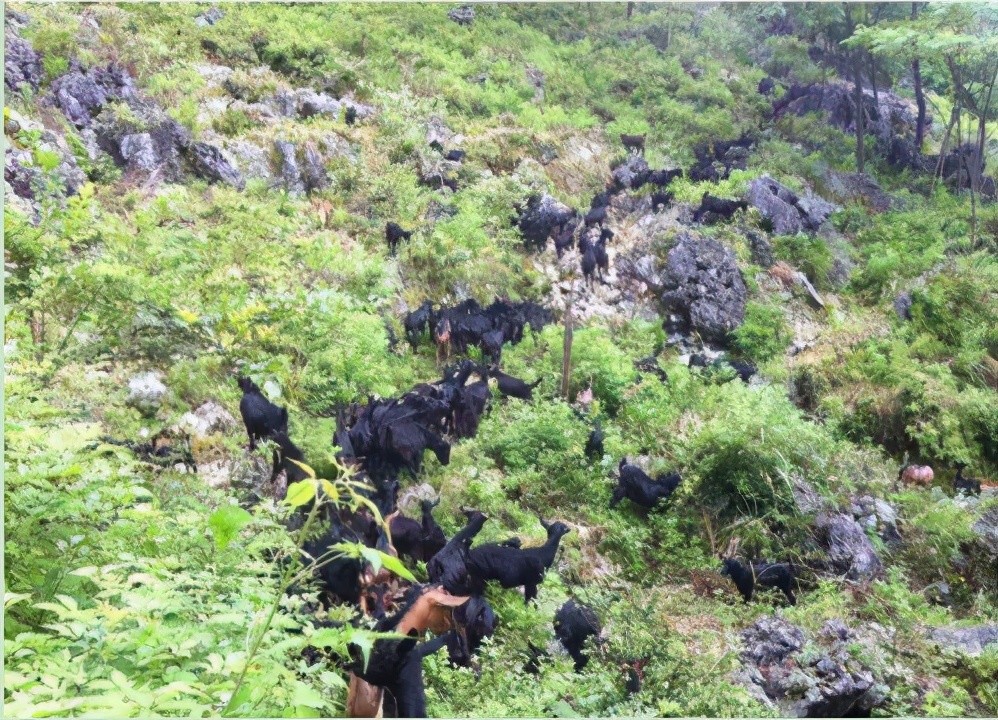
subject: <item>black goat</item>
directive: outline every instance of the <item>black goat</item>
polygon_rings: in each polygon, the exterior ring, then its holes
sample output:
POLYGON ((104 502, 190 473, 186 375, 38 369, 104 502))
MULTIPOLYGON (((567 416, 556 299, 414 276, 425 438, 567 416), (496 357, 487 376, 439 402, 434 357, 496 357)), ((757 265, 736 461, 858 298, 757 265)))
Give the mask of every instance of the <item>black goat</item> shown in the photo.
POLYGON ((499 390, 505 397, 511 397, 528 401, 532 400, 532 390, 538 386, 541 382, 542 378, 530 384, 518 378, 507 374, 492 366, 487 371, 488 376, 496 379, 499 390))
POLYGON ((957 493, 962 492, 967 494, 971 494, 979 496, 981 493, 981 481, 970 477, 964 477, 963 472, 964 468, 967 467, 966 463, 959 462, 955 464, 957 471, 954 481, 954 488, 957 493))
POLYGON ((651 194, 651 207, 653 212, 657 212, 659 207, 659 206, 666 207, 671 203, 674 198, 674 194, 668 191, 656 191, 651 194))
POLYGON ((399 243, 403 240, 410 240, 412 235, 412 231, 406 231, 401 226, 394 222, 387 222, 385 230, 386 240, 388 244, 391 256, 395 256, 399 243))
POLYGON ((432 516, 432 510, 439 503, 439 499, 435 501, 425 500, 421 502, 421 517, 422 539, 423 560, 427 562, 446 545, 447 539, 442 529, 432 516))
POLYGON ((602 207, 610 207, 612 197, 610 191, 605 190, 596 194, 592 199, 590 209, 596 209, 602 207))
POLYGON ((478 649, 484 639, 493 636, 497 623, 494 611, 485 598, 480 595, 474 595, 466 603, 455 608, 453 612, 453 618, 458 630, 448 643, 449 657, 453 664, 460 667, 469 667, 471 663, 471 657, 478 649))
POLYGON ((645 148, 645 143, 646 135, 637 135, 621 134, 620 139, 623 145, 630 151, 636 151, 643 155, 645 148))
POLYGON ((609 228, 603 227, 600 233, 600 240, 607 242, 612 241, 615 235, 613 231, 609 228))
POLYGON ((481 531, 487 516, 478 511, 470 510, 465 512, 468 521, 464 528, 454 535, 441 550, 432 557, 426 566, 430 582, 441 583, 448 592, 457 595, 475 594, 474 591, 481 588, 469 577, 468 566, 470 545, 475 536, 481 531))
POLYGON ((391 535, 391 542, 399 557, 408 557, 415 561, 424 560, 423 535, 423 529, 420 522, 400 514, 393 514, 387 519, 391 535))
POLYGON ((407 314, 404 319, 403 322, 407 338, 414 350, 424 331, 428 328, 430 321, 433 316, 432 303, 430 300, 425 300, 417 309, 407 314))
POLYGON ((668 376, 665 370, 660 367, 657 360, 657 357, 654 353, 653 355, 634 361, 635 368, 642 372, 651 373, 657 376, 661 382, 668 382, 668 376))
POLYGON ((599 420, 597 420, 594 427, 589 436, 585 448, 585 456, 592 461, 596 461, 602 458, 604 454, 604 443, 605 435, 601 427, 599 420))
POLYGON ((249 437, 249 446, 251 450, 256 450, 256 440, 262 440, 276 432, 288 433, 288 410, 272 403, 264 396, 257 385, 249 377, 241 377, 236 381, 243 392, 243 396, 240 402, 240 412, 249 437))
POLYGON ((609 268, 609 257, 606 248, 606 242, 602 237, 594 244, 593 251, 595 257, 599 279, 604 280, 609 268))
POLYGON ((754 562, 747 567, 736 559, 732 558, 724 558, 722 574, 732 579, 746 603, 752 599, 754 591, 757 586, 777 588, 783 592, 791 605, 796 605, 796 599, 793 593, 793 585, 795 581, 795 576, 793 568, 789 563, 774 563, 754 562))
POLYGON ((449 161, 459 162, 463 161, 466 155, 466 151, 459 149, 454 149, 447 152, 444 158, 449 161))
POLYGON ((587 284, 592 288, 595 278, 595 272, 597 265, 597 261, 594 249, 590 244, 583 252, 581 259, 581 267, 584 279, 587 284))
POLYGON ((757 93, 764 95, 770 95, 775 88, 776 84, 772 77, 767 76, 760 81, 757 87, 757 93))
POLYGON ((571 530, 561 522, 546 523, 542 518, 541 523, 547 532, 547 541, 539 547, 522 548, 512 547, 506 544, 484 544, 471 549, 467 564, 467 572, 480 586, 489 581, 495 581, 505 588, 524 587, 526 604, 537 597, 537 587, 543 580, 545 572, 553 563, 561 538, 571 530))
POLYGON ((672 473, 661 475, 654 480, 650 477, 638 466, 631 464, 625 458, 620 461, 618 483, 613 490, 610 507, 615 508, 623 498, 627 498, 636 504, 649 509, 653 508, 660 500, 667 498, 675 491, 681 481, 681 476, 677 473, 672 473))
POLYGON ((553 239, 557 256, 560 258, 566 250, 572 246, 574 242, 574 233, 577 226, 571 223, 560 226, 552 231, 553 239))
POLYGON ((746 210, 748 206, 747 200, 739 200, 735 201, 716 197, 711 195, 705 191, 702 197, 700 205, 694 212, 693 217, 693 221, 699 223, 709 213, 713 216, 725 219, 729 219, 739 210, 746 210))
POLYGON ((582 671, 590 659, 584 650, 586 640, 591 637, 598 637, 602 629, 596 613, 589 607, 569 599, 556 613, 553 622, 555 633, 558 638, 574 660, 576 673, 582 671))
POLYGON ((675 179, 682 176, 683 172, 682 169, 662 169, 653 171, 649 175, 648 182, 662 188, 666 187, 675 179))
POLYGON ((355 124, 357 117, 357 112, 355 108, 351 105, 352 106, 347 106, 344 118, 345 122, 349 127, 355 124))
POLYGON ((591 209, 585 216, 584 221, 585 227, 591 227, 597 225, 602 225, 606 220, 608 208, 607 206, 602 206, 591 209))
POLYGON ((409 639, 401 640, 380 639, 375 642, 365 668, 364 660, 357 646, 350 645, 351 662, 348 667, 356 676, 370 684, 384 689, 383 717, 427 718, 425 690, 422 671, 422 662, 424 658, 438 651, 450 642, 456 631, 450 631, 425 642, 417 644, 418 634, 416 630, 411 630, 409 639))

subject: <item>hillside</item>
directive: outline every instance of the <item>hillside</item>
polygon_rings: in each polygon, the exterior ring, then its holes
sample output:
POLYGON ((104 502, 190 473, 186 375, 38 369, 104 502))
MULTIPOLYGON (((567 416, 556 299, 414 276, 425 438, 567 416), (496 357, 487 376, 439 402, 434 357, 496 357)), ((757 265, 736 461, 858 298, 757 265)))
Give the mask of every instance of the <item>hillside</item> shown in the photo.
MULTIPOLYGON (((437 607, 430 626, 452 644, 422 659, 427 717, 715 716, 992 716, 998 714, 998 457, 998 210, 996 202, 998 13, 990 4, 275 4, 13 4, 5 8, 5 336, 4 341, 5 711, 12 716, 363 717, 352 671, 405 675, 385 657, 407 643, 373 634, 359 607, 403 607, 411 581, 427 582, 434 563, 395 555, 405 533, 378 524, 396 511, 418 520, 425 499, 448 539, 465 526, 470 508, 488 516, 472 546, 520 538, 523 549, 568 528, 547 571, 517 549, 486 550, 543 575, 536 602, 493 582, 456 593, 475 597, 455 610, 437 607), (552 621, 569 598, 591 609, 600 627, 577 671, 552 621), (790 564, 755 571, 756 594, 745 602, 722 559, 790 564), (495 619, 494 633, 459 659, 453 643, 471 642, 471 608, 495 619), (242 423, 249 396, 261 418, 278 406, 255 441, 242 423), (331 596, 336 581, 361 590, 357 603, 331 596), (763 585, 790 572, 793 599, 763 585), (638 503, 642 481, 663 497, 650 509, 638 503), (493 361, 532 392, 486 367, 493 361)), ((420 703, 390 684, 383 715, 420 703)))

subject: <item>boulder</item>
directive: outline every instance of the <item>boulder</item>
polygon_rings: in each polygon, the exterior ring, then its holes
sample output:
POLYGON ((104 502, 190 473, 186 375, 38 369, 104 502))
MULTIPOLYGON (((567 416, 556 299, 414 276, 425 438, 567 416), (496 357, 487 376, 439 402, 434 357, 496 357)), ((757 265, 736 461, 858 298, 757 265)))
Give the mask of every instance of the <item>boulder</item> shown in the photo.
POLYGON ((659 285, 664 288, 660 301, 666 310, 680 315, 685 319, 688 329, 698 332, 704 340, 723 344, 730 333, 744 321, 747 290, 732 251, 715 239, 683 234, 668 254, 666 265, 661 275, 659 285))
POLYGON ((746 235, 751 251, 752 261, 763 268, 770 268, 775 262, 772 247, 768 239, 764 235, 750 230, 746 235))
POLYGON ((245 182, 241 174, 229 161, 218 147, 202 142, 195 142, 190 145, 187 154, 196 175, 210 182, 221 182, 232 186, 239 190, 244 190, 245 182))
POLYGON ((556 226, 566 222, 576 215, 576 211, 547 194, 530 196, 525 207, 519 216, 517 223, 526 245, 538 249, 543 249, 552 230, 556 226))
POLYGON ((37 183, 40 179, 42 173, 33 166, 31 151, 17 149, 8 144, 5 150, 5 165, 4 178, 15 196, 30 200, 34 199, 37 183))
POLYGON ((129 102, 139 99, 132 79, 124 68, 112 63, 106 66, 97 67, 85 72, 74 62, 69 72, 53 81, 51 89, 54 102, 77 128, 89 127, 92 121, 107 103, 117 100, 129 102))
POLYGON ((841 202, 860 202, 874 212, 880 213, 889 211, 894 204, 892 199, 880 186, 877 181, 867 174, 833 171, 829 171, 824 178, 825 185, 829 194, 841 202))
POLYGON ((936 628, 929 631, 929 638, 942 648, 954 650, 968 655, 975 656, 980 654, 989 646, 998 644, 998 624, 990 624, 960 628, 946 627, 936 628))
POLYGON ((475 12, 473 8, 467 5, 452 9, 448 13, 448 18, 459 25, 466 26, 471 25, 475 17, 475 12))
POLYGON ((850 512, 861 527, 872 530, 889 546, 898 545, 902 539, 897 527, 898 515, 896 509, 885 500, 871 495, 864 495, 852 499, 850 506, 850 512))
POLYGON ((819 538, 826 550, 835 571, 854 581, 869 580, 879 575, 882 569, 882 564, 871 542, 861 526, 851 514, 826 512, 818 516, 816 523, 819 538))
POLYGON ((199 27, 207 27, 215 24, 224 17, 224 12, 214 5, 207 11, 195 17, 194 23, 199 27))
POLYGON ((279 182, 290 195, 303 195, 306 189, 301 177, 301 172, 297 161, 295 144, 286 141, 278 140, 273 144, 279 160, 279 172, 278 176, 279 182))
POLYGON ((752 206, 758 209, 763 218, 770 224, 774 233, 784 235, 790 235, 805 231, 816 231, 827 218, 837 207, 811 194, 798 195, 767 175, 763 175, 750 183, 747 199, 752 206))
POLYGON ((192 412, 187 413, 180 418, 179 425, 196 438, 202 438, 215 433, 228 431, 236 426, 236 419, 226 408, 216 401, 208 401, 192 412))
POLYGON ((647 162, 639 155, 631 154, 626 160, 612 171, 612 179, 614 187, 619 190, 630 189, 637 189, 646 183, 651 172, 647 162))
POLYGON ((991 507, 973 524, 971 529, 978 537, 980 542, 992 556, 998 559, 998 507, 991 507))
POLYGON ((226 143, 225 148, 236 164, 240 172, 245 178, 254 179, 270 180, 272 176, 269 157, 265 149, 254 143, 244 140, 233 140, 226 143))
POLYGON ((4 84, 8 92, 17 92, 24 84, 37 92, 42 78, 41 56, 34 50, 30 43, 9 30, 5 30, 4 51, 4 84))
POLYGON ((129 169, 135 169, 150 172, 156 169, 159 159, 152 138, 149 133, 136 133, 123 136, 120 145, 120 153, 126 162, 129 169))
POLYGON ((438 145, 444 148, 455 134, 450 130, 439 116, 431 116, 427 122, 427 126, 426 141, 427 145, 438 145))
POLYGON ((881 705, 887 698, 888 686, 879 682, 872 669, 863 665, 850 655, 849 646, 856 639, 854 633, 840 620, 829 620, 815 639, 809 641, 801 629, 778 617, 764 617, 741 633, 743 671, 736 674, 736 679, 777 708, 782 717, 867 717, 872 709, 881 705))
POLYGON ((308 88, 298 90, 292 95, 296 115, 300 118, 307 118, 319 115, 326 115, 333 118, 338 118, 341 112, 343 104, 339 101, 325 93, 318 93, 308 88))
POLYGON ((163 399, 167 392, 167 388, 162 382, 158 373, 152 372, 145 372, 131 378, 128 383, 129 394, 126 402, 144 414, 149 415, 154 414, 161 404, 163 399))
POLYGON ((307 143, 302 156, 302 180, 307 192, 325 188, 329 186, 329 180, 323 159, 313 143, 307 143))

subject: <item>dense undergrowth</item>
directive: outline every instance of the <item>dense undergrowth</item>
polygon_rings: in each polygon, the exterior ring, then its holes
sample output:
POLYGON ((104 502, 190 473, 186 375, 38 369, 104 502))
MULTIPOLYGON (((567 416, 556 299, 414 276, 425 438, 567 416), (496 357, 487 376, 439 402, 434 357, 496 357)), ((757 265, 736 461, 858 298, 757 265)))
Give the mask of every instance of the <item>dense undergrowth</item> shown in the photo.
MULTIPOLYGON (((280 592, 275 550, 291 547, 276 503, 258 504, 244 528, 225 524, 238 490, 169 468, 157 469, 100 438, 146 438, 210 399, 239 414, 235 373, 248 375, 291 412, 291 433, 321 478, 337 473, 330 441, 337 405, 394 395, 438 375, 432 346, 407 347, 399 316, 425 299, 544 299, 552 284, 508 220, 513 204, 538 189, 581 208, 604 183, 621 132, 646 134, 650 165, 691 164, 693 144, 762 129, 747 168, 710 189, 733 198, 764 172, 793 188, 823 189, 828 170, 852 171, 855 140, 813 116, 768 122, 769 101, 755 89, 768 72, 817 82, 830 72, 809 59, 805 40, 765 30, 781 6, 639 6, 630 19, 618 5, 480 5, 470 28, 448 21, 446 5, 224 4, 225 20, 205 28, 192 23, 200 5, 144 4, 27 6, 27 37, 44 58, 41 91, 7 95, 7 106, 64 134, 89 179, 77 196, 42 195, 38 223, 5 204, 5 703, 12 715, 332 716, 344 712, 345 674, 333 664, 302 659, 314 629, 298 595, 287 596, 250 661, 250 642, 280 592), (72 58, 87 66, 115 60, 133 72, 140 88, 197 136, 209 133, 261 143, 338 136, 350 149, 327 167, 331 186, 300 198, 251 180, 244 191, 200 181, 150 185, 86 154, 74 128, 39 99, 72 58), (264 124, 239 111, 205 111, 224 91, 199 69, 208 63, 234 69, 226 87, 252 103, 283 87, 309 87, 372 104, 378 115, 354 126, 326 116, 264 124), (465 137, 459 192, 445 194, 416 182, 431 114, 465 137), (168 394, 148 415, 127 403, 129 377, 149 369, 161 371, 168 394), (388 258, 382 230, 389 219, 417 230, 397 258, 388 258), (544 100, 537 100, 526 67, 544 73, 544 100), (433 224, 425 218, 436 205, 449 212, 433 224)), ((421 478, 443 496, 438 515, 449 534, 461 525, 460 507, 475 506, 491 516, 481 539, 543 538, 537 515, 571 523, 559 562, 530 607, 516 591, 489 591, 501 625, 480 653, 481 674, 450 668, 441 654, 425 662, 430 713, 437 716, 774 715, 731 676, 739 666, 737 633, 781 602, 765 594, 746 606, 718 572, 717 554, 735 536, 745 554, 808 563, 821 555, 793 490, 803 480, 834 505, 869 492, 897 507, 905 542, 890 548, 870 533, 887 571, 864 586, 825 576, 781 616, 811 632, 833 617, 890 628, 893 644, 854 650, 892 688, 881 715, 998 714, 995 647, 975 658, 938 653, 925 638, 926 627, 998 620, 998 576, 975 546, 974 521, 996 502, 952 499, 953 464, 962 461, 986 479, 998 470, 998 258, 998 210, 977 206, 979 243, 970 242, 970 200, 871 160, 871 171, 897 202, 881 215, 852 200, 832 216, 836 243, 821 235, 772 238, 775 257, 804 272, 828 302, 810 315, 814 340, 799 352, 787 352, 804 332, 802 302, 755 265, 745 230, 763 227, 754 210, 735 224, 702 228, 734 251, 750 292, 745 322, 732 337, 735 351, 760 365, 763 384, 716 383, 686 368, 671 348, 659 355, 669 382, 636 372, 633 361, 663 347, 662 323, 622 315, 575 330, 570 397, 590 386, 606 436, 606 457, 592 462, 583 453, 590 426, 560 395, 563 329, 551 325, 503 353, 505 371, 541 383, 531 404, 495 400, 476 437, 456 444, 446 468, 428 456, 421 478), (557 654, 534 677, 523 670, 529 647, 550 642, 552 613, 571 595, 597 609, 610 639, 581 675, 557 654), (608 509, 613 473, 622 457, 647 459, 651 471, 680 470, 684 482, 664 510, 608 509), (900 490, 893 481, 905 454, 936 467, 936 488, 900 490), (619 663, 637 656, 648 660, 641 694, 627 693, 619 663), (900 321, 891 304, 900 291, 911 292, 910 321, 900 321)), ((232 479, 255 472, 239 427, 193 442, 198 463, 223 463, 232 479)), ((709 184, 676 181, 676 202, 696 202, 709 184)), ((39 136, 23 129, 7 142, 37 149, 39 136)), ((35 164, 53 184, 55 167, 41 150, 35 164)), ((927 142, 938 151, 943 128, 935 127, 927 142)))

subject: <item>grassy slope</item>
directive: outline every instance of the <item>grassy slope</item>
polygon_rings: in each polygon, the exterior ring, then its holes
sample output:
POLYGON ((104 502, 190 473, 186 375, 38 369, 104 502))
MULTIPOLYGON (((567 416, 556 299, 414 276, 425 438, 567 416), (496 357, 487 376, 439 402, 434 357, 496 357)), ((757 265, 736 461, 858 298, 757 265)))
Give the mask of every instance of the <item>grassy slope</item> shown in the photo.
MULTIPOLYGON (((21 707, 211 713, 239 672, 246 629, 273 592, 260 548, 287 542, 261 509, 258 533, 218 550, 206 528, 209 514, 232 495, 171 471, 154 474, 127 455, 88 450, 92 438, 157 430, 209 398, 236 409, 233 366, 277 384, 292 413, 292 432, 319 471, 329 469, 330 406, 370 394, 395 394, 435 374, 430 348, 398 356, 388 351, 382 317, 397 315, 395 301, 448 300, 458 283, 478 296, 540 297, 547 285, 505 220, 514 201, 536 186, 580 207, 605 179, 618 132, 647 132, 651 165, 691 161, 693 142, 738 134, 763 122, 764 102, 753 90, 764 73, 749 63, 766 36, 750 9, 656 8, 627 22, 620 6, 481 6, 470 30, 446 21, 447 6, 229 6, 217 27, 196 29, 194 5, 31 6, 28 36, 45 53, 50 78, 74 44, 88 63, 116 59, 133 69, 142 88, 198 134, 220 131, 266 144, 276 137, 302 141, 336 133, 351 143, 354 158, 334 167, 326 220, 309 199, 293 199, 251 183, 244 193, 194 182, 147 191, 110 173, 45 221, 43 235, 15 247, 51 274, 24 278, 8 314, 7 443, 7 561, 9 590, 24 594, 7 623, 8 691, 21 707), (325 87, 379 107, 378 120, 354 128, 324 118, 265 127, 202 112, 218 91, 196 69, 208 61, 236 68, 235 83, 263 96, 280 85, 325 87), (415 183, 426 118, 435 113, 464 136, 468 152, 454 218, 432 226, 422 218, 435 193, 415 183), (127 377, 145 367, 161 367, 171 394, 154 419, 125 405, 127 377), (397 262, 385 258, 381 227, 390 218, 421 229, 397 262), (46 317, 46 343, 34 352, 26 316, 33 309, 46 317), (524 71, 527 64, 545 72, 543 113, 524 71), (567 161, 579 141, 597 150, 589 165, 567 161), (548 145, 564 156, 546 167, 540 161, 548 145), (647 35, 624 41, 619 33, 637 28, 647 35), (261 61, 278 70, 253 76, 261 61)), ((888 577, 859 592, 827 580, 783 616, 811 630, 833 617, 885 624, 898 633, 895 644, 863 655, 893 683, 892 713, 995 713, 996 689, 985 684, 989 658, 968 670, 925 650, 921 626, 998 616, 995 599, 951 564, 976 512, 938 492, 890 492, 893 465, 871 443, 905 434, 933 461, 964 459, 993 472, 996 425, 993 380, 995 259, 967 251, 967 204, 943 192, 927 197, 902 191, 903 209, 876 218, 853 206, 835 216, 856 266, 851 284, 835 290, 823 280, 829 257, 821 244, 776 239, 777 254, 805 269, 832 300, 816 345, 791 365, 782 353, 781 324, 763 323, 747 352, 763 360, 770 387, 708 386, 668 359, 669 385, 634 380, 631 359, 648 355, 662 331, 638 320, 577 331, 573 388, 592 382, 608 434, 606 461, 591 467, 582 452, 588 430, 556 396, 561 337, 554 327, 503 355, 510 373, 544 379, 533 405, 497 404, 475 439, 458 445, 446 469, 430 460, 424 480, 445 493, 440 515, 453 531, 462 505, 475 504, 492 516, 482 538, 541 537, 534 513, 563 518, 576 526, 534 609, 510 591, 491 595, 502 625, 482 659, 482 678, 427 661, 433 715, 656 714, 764 714, 766 710, 726 678, 737 665, 736 632, 770 610, 768 599, 745 607, 716 575, 704 513, 721 539, 736 531, 746 545, 770 556, 806 556, 804 521, 788 512, 788 478, 800 473, 833 499, 868 490, 896 501, 909 528, 907 548, 888 557, 888 577), (612 630, 609 657, 651 656, 645 692, 628 700, 612 659, 596 661, 579 677, 564 658, 546 666, 539 680, 517 671, 529 639, 542 646, 549 638, 551 615, 569 593, 593 603, 612 630), (681 468, 685 481, 671 510, 652 516, 605 509, 617 458, 648 453, 658 468, 681 468), (896 325, 889 306, 895 292, 930 270, 914 324, 896 325), (783 384, 807 370, 818 391, 809 419, 788 402, 783 384), (954 586, 954 608, 930 606, 921 590, 942 578, 954 586)), ((803 119, 766 133, 749 166, 721 189, 733 194, 762 171, 794 186, 819 182, 826 167, 850 169, 850 139, 803 119), (819 131, 822 145, 799 144, 819 131)), ((294 670, 294 637, 273 632, 251 677, 255 714, 336 712, 344 697, 336 674, 321 666, 294 670)), ((791 308, 751 263, 743 234, 722 227, 709 231, 736 250, 758 308, 791 308)), ((198 460, 242 463, 237 429, 197 446, 198 460)), ((40 113, 33 99, 9 98, 8 103, 31 117, 40 113)), ((876 168, 890 189, 915 183, 876 168)), ((678 199, 697 199, 703 188, 683 182, 678 199)), ((7 227, 33 237, 16 216, 7 215, 7 227)))

